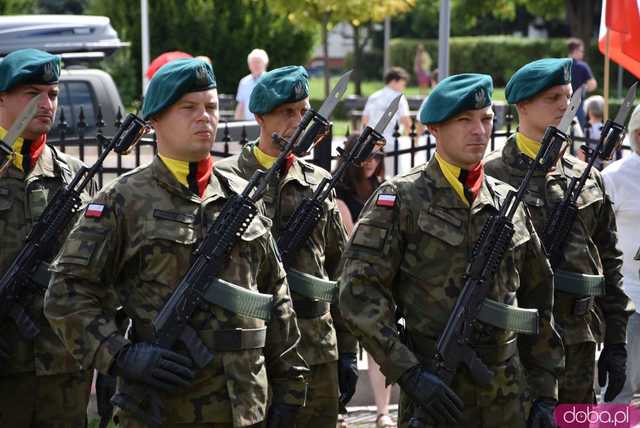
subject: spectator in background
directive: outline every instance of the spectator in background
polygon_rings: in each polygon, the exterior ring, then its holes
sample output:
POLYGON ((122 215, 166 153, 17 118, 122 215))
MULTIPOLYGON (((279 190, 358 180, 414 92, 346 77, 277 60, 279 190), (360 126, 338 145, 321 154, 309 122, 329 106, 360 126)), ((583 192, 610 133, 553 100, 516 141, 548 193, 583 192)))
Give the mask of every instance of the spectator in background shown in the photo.
MULTIPOLYGON (((584 55, 584 44, 581 39, 571 38, 567 44, 569 55, 573 62, 572 66, 571 79, 572 88, 574 92, 583 85, 586 85, 585 90, 586 90, 585 94, 594 91, 597 87, 597 82, 588 64, 583 61, 584 55)), ((581 104, 576 115, 581 126, 584 128, 586 124, 586 116, 581 102, 581 104)))
POLYGON ((613 402, 632 404, 636 406, 640 405, 639 401, 633 402, 634 394, 640 394, 640 312, 640 256, 640 230, 637 226, 640 222, 640 106, 636 106, 628 125, 628 135, 632 153, 625 157, 612 163, 603 170, 602 175, 607 193, 612 201, 617 223, 619 244, 623 254, 623 265, 622 270, 624 291, 634 303, 636 310, 628 320, 627 331, 627 356, 626 379, 625 385, 613 402))
POLYGON ((267 69, 269 58, 265 50, 259 49, 254 49, 249 54, 247 58, 248 67, 251 73, 242 78, 239 83, 236 98, 237 103, 235 111, 235 118, 239 120, 255 120, 254 114, 249 111, 249 102, 251 93, 256 85, 258 80, 267 69))
POLYGON ((418 84, 420 89, 420 94, 422 95, 427 93, 427 89, 430 85, 431 81, 430 71, 432 63, 432 59, 428 53, 424 48, 424 47, 421 43, 417 45, 416 51, 416 55, 414 61, 414 71, 416 78, 418 84))
MULTIPOLYGON (((373 152, 360 166, 349 165, 343 177, 337 185, 336 190, 337 197, 336 202, 348 235, 352 233, 354 226, 365 203, 383 181, 385 175, 384 160, 384 154, 381 150, 373 152)), ((377 411, 376 428, 387 428, 396 426, 389 414, 389 404, 391 392, 391 386, 387 387, 385 378, 374 359, 368 356, 368 373, 372 388, 377 411)), ((345 149, 347 154, 359 137, 358 132, 349 136, 345 143, 345 149)), ((344 160, 340 159, 338 166, 344 160)))
MULTIPOLYGON (((584 133, 588 140, 587 144, 590 149, 595 149, 600 138, 603 125, 604 109, 604 98, 599 95, 595 95, 586 99, 584 103, 587 119, 587 123, 585 127, 584 133)), ((587 162, 587 157, 583 149, 577 150, 578 158, 584 161, 587 162)), ((594 165, 598 170, 602 170, 604 163, 600 158, 597 158, 594 165)))
MULTIPOLYGON (((370 124, 373 127, 382 116, 392 101, 405 90, 409 77, 408 73, 402 67, 391 67, 384 76, 385 87, 373 93, 368 99, 363 110, 362 123, 363 128, 370 124)), ((411 121, 409 107, 406 97, 403 95, 396 114, 382 134, 388 143, 393 143, 393 136, 395 124, 399 122, 401 126, 400 131, 401 134, 406 133, 411 127, 411 121)))

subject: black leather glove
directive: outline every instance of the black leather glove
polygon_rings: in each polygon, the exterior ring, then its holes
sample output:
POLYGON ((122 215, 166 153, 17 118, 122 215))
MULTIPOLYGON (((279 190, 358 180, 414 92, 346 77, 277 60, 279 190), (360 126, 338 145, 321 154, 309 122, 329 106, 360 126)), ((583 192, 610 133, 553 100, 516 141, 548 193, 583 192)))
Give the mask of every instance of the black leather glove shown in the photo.
POLYGON ((608 384, 604 398, 605 402, 610 402, 621 392, 626 380, 626 368, 627 354, 625 344, 620 343, 616 344, 605 344, 604 348, 598 361, 598 382, 601 388, 607 384, 607 376, 608 378, 608 384))
POLYGON ((192 363, 189 358, 180 354, 145 342, 125 346, 116 356, 114 373, 119 376, 155 387, 166 392, 175 392, 178 388, 189 386, 196 375, 192 369, 192 363))
POLYGON ((4 365, 9 359, 10 355, 9 351, 9 347, 6 341, 0 337, 0 367, 4 365))
POLYGON ((338 368, 339 388, 340 392, 339 403, 342 413, 346 413, 346 406, 352 398, 356 391, 356 387, 358 379, 357 357, 356 353, 339 353, 338 368))
POLYGON ((554 419, 554 410, 557 404, 556 400, 548 398, 539 398, 534 401, 527 421, 527 428, 556 428, 557 426, 554 419))
POLYGON ((429 424, 454 424, 458 422, 462 415, 463 407, 463 403, 456 393, 452 390, 437 376, 431 373, 427 370, 418 365, 405 372, 400 378, 398 382, 402 389, 430 420, 424 421, 429 424))
POLYGON ((295 428, 295 419, 300 407, 295 405, 280 403, 273 403, 268 410, 266 428, 295 428))
POLYGON ((98 414, 100 418, 99 428, 106 428, 111 420, 113 412, 113 405, 110 400, 115 393, 116 387, 116 378, 110 375, 106 375, 102 373, 98 373, 96 380, 96 399, 98 414))

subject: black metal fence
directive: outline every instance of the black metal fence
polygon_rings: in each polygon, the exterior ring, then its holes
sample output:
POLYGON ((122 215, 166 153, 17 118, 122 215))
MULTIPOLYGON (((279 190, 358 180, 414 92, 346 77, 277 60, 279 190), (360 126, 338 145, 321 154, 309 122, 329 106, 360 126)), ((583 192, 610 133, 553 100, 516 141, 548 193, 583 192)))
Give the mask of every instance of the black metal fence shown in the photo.
MULTIPOLYGON (((417 124, 414 118, 406 136, 401 136, 398 123, 395 124, 393 140, 385 146, 386 176, 396 175, 430 159, 435 151, 435 140, 428 130, 417 124)), ((70 129, 62 110, 56 126, 52 131, 49 142, 61 150, 71 154, 88 163, 92 163, 103 151, 96 136, 86 136, 85 130, 89 127, 81 108, 75 129, 70 129)), ((150 161, 157 151, 155 134, 151 133, 143 138, 129 155, 110 154, 105 161, 102 171, 97 176, 100 186, 111 179, 150 161)), ((240 124, 227 121, 220 123, 212 153, 216 157, 226 157, 239 152, 241 147, 257 135, 257 124, 240 124)), ((337 158, 336 149, 349 134, 348 128, 345 136, 335 137, 330 134, 316 148, 311 161, 328 170, 332 169, 333 163, 337 158)), ((493 151, 515 132, 517 125, 512 114, 507 113, 504 122, 505 126, 501 129, 493 129, 490 140, 490 149, 493 151)), ((570 135, 574 143, 570 148, 571 153, 575 154, 576 148, 588 142, 595 143, 590 137, 591 131, 587 126, 584 136, 576 135, 573 126, 570 135)), ((102 118, 102 114, 98 109, 96 123, 90 125, 96 129, 96 133, 102 135, 105 124, 102 118)), ((123 115, 118 111, 115 127, 119 127, 123 115)), ((616 154, 616 159, 622 156, 622 150, 630 147, 624 147, 616 154)))

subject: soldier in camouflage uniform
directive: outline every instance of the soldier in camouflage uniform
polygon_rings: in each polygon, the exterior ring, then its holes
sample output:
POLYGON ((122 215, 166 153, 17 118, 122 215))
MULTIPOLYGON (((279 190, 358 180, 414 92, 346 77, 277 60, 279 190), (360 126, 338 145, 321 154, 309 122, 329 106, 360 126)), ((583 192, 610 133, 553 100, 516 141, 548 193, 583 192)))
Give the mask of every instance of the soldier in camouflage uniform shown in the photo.
MULTIPOLYGON (((210 151, 215 137, 218 120, 218 100, 214 76, 210 65, 198 59, 181 59, 166 65, 154 75, 144 101, 143 114, 157 132, 158 155, 152 162, 116 179, 100 192, 77 223, 52 267, 54 274, 45 302, 46 315, 75 358, 86 366, 94 365, 100 372, 118 375, 119 381, 117 399, 122 398, 123 384, 140 383, 159 392, 163 405, 164 427, 204 427, 258 426, 265 418, 268 382, 273 392, 269 421, 272 427, 287 426, 281 417, 284 409, 303 405, 305 399, 304 362, 295 349, 300 336, 290 299, 286 277, 269 231, 271 223, 261 209, 232 251, 226 263, 220 278, 243 288, 269 295, 273 302, 270 321, 240 315, 217 305, 203 305, 189 322, 214 357, 210 364, 197 371, 181 343, 174 352, 152 345, 153 335, 151 323, 191 264, 193 250, 231 196, 242 191, 247 183, 238 177, 227 177, 214 168, 210 151), (114 311, 121 304, 133 322, 126 338, 118 332, 114 311)), ((119 408, 115 418, 123 428, 145 426, 132 412, 119 408)))
POLYGON ((464 283, 464 275, 471 251, 489 217, 495 215, 511 187, 484 176, 481 160, 490 136, 493 116, 490 98, 492 83, 489 75, 463 74, 446 78, 434 90, 422 108, 420 117, 436 138, 436 156, 428 162, 384 183, 366 204, 347 247, 340 283, 340 310, 358 339, 379 364, 389 383, 399 382, 401 389, 399 425, 406 426, 417 404, 427 413, 429 426, 484 427, 524 427, 527 416, 523 404, 523 380, 527 377, 535 402, 529 414, 530 427, 553 427, 552 413, 557 395, 557 378, 563 363, 562 345, 552 322, 553 291, 551 270, 525 209, 519 207, 513 219, 515 234, 492 284, 486 305, 499 306, 506 318, 526 312, 522 308, 536 309, 538 314, 530 319, 532 325, 521 331, 534 334, 519 335, 491 316, 481 317, 474 326, 472 346, 493 373, 492 385, 481 386, 474 383, 467 368, 461 366, 449 387, 432 371, 436 340, 442 332, 464 283), (407 339, 401 341, 394 317, 395 305, 405 318, 407 339))
MULTIPOLYGON (((564 403, 595 403, 594 384, 595 345, 604 336, 604 351, 601 357, 601 369, 608 372, 611 390, 619 390, 624 383, 626 356, 625 348, 627 319, 633 311, 631 302, 622 290, 622 255, 617 246, 615 217, 610 200, 605 194, 601 174, 593 167, 577 202, 578 214, 566 244, 564 258, 555 273, 554 317, 563 340, 566 355, 565 370, 559 381, 559 402, 564 403)), ((520 183, 531 159, 535 158, 546 127, 558 124, 567 107, 571 92, 571 59, 544 59, 527 64, 515 73, 506 86, 507 101, 516 105, 520 119, 518 132, 507 141, 504 147, 488 156, 485 169, 488 174, 515 186, 520 183)), ((541 235, 555 205, 561 201, 571 177, 581 177, 586 164, 566 152, 549 174, 535 173, 524 200, 532 216, 532 220, 537 233, 541 235)))
MULTIPOLYGON (((341 320, 336 306, 313 298, 309 293, 300 289, 296 278, 292 278, 290 269, 289 280, 293 301, 301 332, 300 352, 311 369, 307 402, 296 419, 297 426, 329 427, 334 428, 337 420, 339 383, 346 402, 354 394, 357 377, 356 354, 356 341, 341 320)), ((259 140, 245 146, 240 154, 219 162, 217 167, 249 179, 257 169, 265 169, 271 165, 280 151, 280 145, 272 141, 272 133, 277 132, 285 138, 289 138, 309 107, 307 74, 303 67, 289 66, 267 72, 260 79, 250 98, 250 108, 261 128, 259 140)), ((342 224, 335 200, 335 194, 325 200, 321 218, 310 239, 294 258, 292 265, 287 267, 325 280, 337 278, 339 261, 346 241, 346 232, 342 224)), ((325 170, 291 155, 277 183, 273 183, 264 198, 268 215, 273 221, 272 232, 277 238, 297 207, 307 198, 311 196, 322 179, 330 176, 325 170)))
MULTIPOLYGON (((4 138, 8 130, 31 99, 45 93, 38 105, 36 115, 13 145, 16 155, 5 176, 0 179, 0 277, 7 270, 25 243, 25 239, 56 191, 70 181, 83 164, 78 160, 61 152, 46 144, 48 132, 53 124, 57 105, 60 58, 35 49, 26 49, 10 53, 0 64, 0 137, 4 138)), ((43 289, 34 293, 26 311, 41 331, 33 340, 25 340, 19 333, 13 320, 5 316, 0 326, 0 427, 83 427, 86 422, 86 412, 92 376, 89 366, 81 367, 66 350, 63 344, 50 327, 43 313, 44 290, 48 284, 48 273, 36 279, 43 289)), ((88 201, 96 188, 93 182, 81 197, 88 201)), ((48 272, 45 267, 40 272, 48 272)))

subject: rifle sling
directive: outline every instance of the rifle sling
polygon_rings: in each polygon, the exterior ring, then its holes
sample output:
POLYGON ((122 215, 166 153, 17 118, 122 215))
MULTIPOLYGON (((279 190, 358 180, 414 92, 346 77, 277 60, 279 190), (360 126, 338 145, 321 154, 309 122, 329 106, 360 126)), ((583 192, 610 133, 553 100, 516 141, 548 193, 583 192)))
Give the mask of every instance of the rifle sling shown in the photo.
POLYGON ((592 275, 558 270, 554 274, 554 285, 555 289, 568 293, 583 296, 602 296, 606 294, 604 277, 601 275, 592 275))
POLYGON ((525 334, 538 334, 538 309, 521 308, 505 304, 489 299, 485 299, 477 317, 481 321, 499 328, 525 334))
POLYGON ((290 289, 296 293, 308 298, 311 299, 319 300, 326 303, 331 303, 334 301, 337 294, 337 282, 323 279, 315 276, 298 271, 294 269, 290 269, 287 273, 287 278, 290 289))
POLYGON ((211 304, 219 306, 236 314, 248 317, 269 321, 271 317, 273 302, 273 296, 269 294, 265 294, 250 290, 220 279, 215 279, 206 289, 202 295, 203 299, 211 304))

